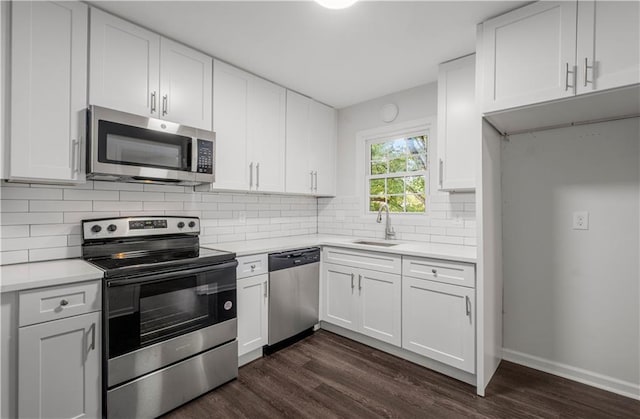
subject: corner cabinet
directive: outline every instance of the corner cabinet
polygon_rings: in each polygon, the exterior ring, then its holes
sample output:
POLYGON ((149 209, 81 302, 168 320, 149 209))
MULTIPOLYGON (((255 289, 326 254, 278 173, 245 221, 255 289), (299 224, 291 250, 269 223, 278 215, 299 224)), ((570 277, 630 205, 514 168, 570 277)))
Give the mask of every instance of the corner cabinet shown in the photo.
POLYGON ((439 190, 446 191, 474 191, 476 182, 476 154, 472 151, 476 149, 475 144, 481 140, 481 117, 475 99, 475 54, 464 57, 441 64, 439 68, 438 85, 438 131, 437 148, 439 176, 438 180, 439 190))
POLYGON ((540 1, 495 18, 483 23, 482 36, 484 87, 482 111, 486 113, 569 97, 601 90, 632 85, 640 82, 640 18, 638 2, 581 1, 540 1))
POLYGON ((335 196, 336 190, 336 179, 337 117, 334 109, 292 91, 287 91, 286 150, 286 192, 322 196, 335 196))
POLYGON ((19 312, 18 347, 18 418, 95 418, 101 416, 101 394, 102 390, 101 373, 101 300, 100 295, 101 281, 45 288, 19 292, 18 298, 19 312))
POLYGON ((9 141, 10 145, 10 163, 8 176, 12 180, 57 183, 81 183, 85 181, 82 155, 85 141, 85 112, 87 104, 87 63, 88 7, 80 2, 64 2, 43 1, 39 2, 12 2, 11 47, 11 112, 9 141))
POLYGON ((285 174, 285 126, 286 96, 285 89, 258 77, 222 62, 215 60, 213 82, 213 124, 216 135, 216 157, 215 180, 213 184, 200 187, 197 190, 224 190, 274 192, 284 192, 285 174))
POLYGON ((91 8, 90 61, 90 77, 89 100, 90 104, 139 115, 157 118, 206 130, 212 130, 212 58, 188 47, 97 9, 91 8))

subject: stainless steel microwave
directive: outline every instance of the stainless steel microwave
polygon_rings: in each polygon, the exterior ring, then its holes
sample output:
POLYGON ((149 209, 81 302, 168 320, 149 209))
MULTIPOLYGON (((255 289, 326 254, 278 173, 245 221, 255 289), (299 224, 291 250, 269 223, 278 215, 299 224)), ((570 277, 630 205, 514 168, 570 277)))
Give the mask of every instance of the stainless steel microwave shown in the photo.
POLYGON ((95 180, 168 184, 188 186, 214 182, 215 164, 215 133, 162 120, 130 114, 96 106, 90 106, 88 113, 88 125, 87 178, 95 180))

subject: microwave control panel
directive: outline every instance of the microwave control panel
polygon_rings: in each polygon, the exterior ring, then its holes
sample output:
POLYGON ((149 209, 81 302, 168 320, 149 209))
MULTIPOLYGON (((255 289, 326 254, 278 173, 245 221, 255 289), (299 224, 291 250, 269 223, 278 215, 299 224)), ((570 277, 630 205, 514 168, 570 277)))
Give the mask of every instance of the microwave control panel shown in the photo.
POLYGON ((197 173, 213 174, 213 141, 197 139, 197 173))

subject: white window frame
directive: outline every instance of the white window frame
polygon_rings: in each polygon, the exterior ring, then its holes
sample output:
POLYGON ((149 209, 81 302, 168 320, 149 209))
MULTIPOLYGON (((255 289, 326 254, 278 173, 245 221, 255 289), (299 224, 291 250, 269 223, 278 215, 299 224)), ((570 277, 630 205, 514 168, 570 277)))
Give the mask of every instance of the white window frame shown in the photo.
MULTIPOLYGON (((365 217, 376 213, 369 210, 369 180, 371 176, 369 173, 369 163, 370 159, 369 150, 369 144, 378 142, 382 142, 400 138, 407 138, 427 134, 427 159, 428 163, 426 171, 412 173, 424 173, 425 177, 425 212, 411 213, 393 213, 393 217, 410 217, 423 216, 429 214, 429 198, 431 187, 431 177, 430 172, 432 165, 432 161, 435 152, 436 138, 436 126, 435 117, 428 117, 387 126, 358 132, 356 136, 356 171, 357 177, 356 181, 362 185, 359 189, 363 204, 362 213, 365 217)), ((397 174, 403 176, 405 171, 397 174)))

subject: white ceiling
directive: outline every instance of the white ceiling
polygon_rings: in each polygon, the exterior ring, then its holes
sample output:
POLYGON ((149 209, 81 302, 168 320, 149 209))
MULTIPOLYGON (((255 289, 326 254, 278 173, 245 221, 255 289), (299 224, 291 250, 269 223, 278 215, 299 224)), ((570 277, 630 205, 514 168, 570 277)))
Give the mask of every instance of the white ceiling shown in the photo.
POLYGON ((475 51, 475 25, 488 18, 516 8, 529 2, 491 1, 365 1, 343 10, 326 10, 310 0, 302 1, 103 1, 90 2, 101 8, 237 66, 335 107, 339 108, 437 80, 437 64, 475 51))

